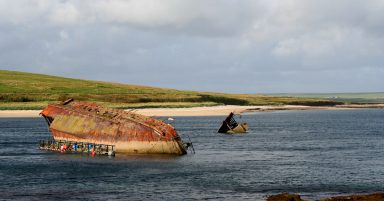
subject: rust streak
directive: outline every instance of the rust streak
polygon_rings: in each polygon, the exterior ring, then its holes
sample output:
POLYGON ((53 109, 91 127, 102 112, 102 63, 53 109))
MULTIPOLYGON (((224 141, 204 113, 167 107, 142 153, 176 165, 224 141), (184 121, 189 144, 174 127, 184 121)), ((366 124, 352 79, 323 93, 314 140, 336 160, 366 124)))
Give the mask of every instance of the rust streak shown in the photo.
POLYGON ((126 111, 108 108, 92 103, 69 100, 61 104, 49 104, 41 113, 46 119, 54 138, 65 140, 112 144, 116 146, 116 150, 123 150, 122 152, 130 153, 133 148, 135 153, 153 153, 159 153, 176 154, 181 155, 187 153, 180 137, 172 126, 161 121, 152 118, 126 111), (147 147, 145 146, 167 146, 163 149, 147 147))

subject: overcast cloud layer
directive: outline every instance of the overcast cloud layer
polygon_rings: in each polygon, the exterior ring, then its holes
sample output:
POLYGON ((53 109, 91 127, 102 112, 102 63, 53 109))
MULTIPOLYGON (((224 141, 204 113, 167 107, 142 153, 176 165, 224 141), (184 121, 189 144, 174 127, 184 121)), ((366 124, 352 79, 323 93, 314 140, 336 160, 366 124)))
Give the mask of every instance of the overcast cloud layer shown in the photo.
POLYGON ((384 1, 380 0, 253 0, 103 0, 0 0, 0 69, 33 72, 79 78, 192 90, 246 93, 310 92, 361 92, 384 91, 384 1))

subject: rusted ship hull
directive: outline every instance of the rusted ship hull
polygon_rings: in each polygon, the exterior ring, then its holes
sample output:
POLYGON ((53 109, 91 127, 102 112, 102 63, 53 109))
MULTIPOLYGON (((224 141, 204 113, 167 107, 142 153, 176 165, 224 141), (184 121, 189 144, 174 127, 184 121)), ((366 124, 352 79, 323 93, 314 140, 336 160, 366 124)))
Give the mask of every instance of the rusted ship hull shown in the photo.
POLYGON ((126 111, 106 108, 93 103, 88 103, 76 101, 67 101, 62 104, 49 104, 41 113, 48 123, 50 130, 55 140, 65 140, 81 142, 115 145, 115 153, 150 154, 171 154, 182 155, 187 153, 186 148, 174 128, 170 125, 158 120, 152 118, 126 111))

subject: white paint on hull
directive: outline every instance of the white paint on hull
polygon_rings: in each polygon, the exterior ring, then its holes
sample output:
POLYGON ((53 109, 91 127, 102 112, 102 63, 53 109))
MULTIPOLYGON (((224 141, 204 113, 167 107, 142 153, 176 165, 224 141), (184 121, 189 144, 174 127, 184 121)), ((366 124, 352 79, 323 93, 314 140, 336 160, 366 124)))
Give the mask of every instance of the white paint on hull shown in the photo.
POLYGON ((117 153, 121 153, 154 154, 174 154, 181 155, 186 153, 184 147, 180 147, 183 145, 179 145, 176 141, 131 141, 127 142, 119 142, 115 143, 117 153))

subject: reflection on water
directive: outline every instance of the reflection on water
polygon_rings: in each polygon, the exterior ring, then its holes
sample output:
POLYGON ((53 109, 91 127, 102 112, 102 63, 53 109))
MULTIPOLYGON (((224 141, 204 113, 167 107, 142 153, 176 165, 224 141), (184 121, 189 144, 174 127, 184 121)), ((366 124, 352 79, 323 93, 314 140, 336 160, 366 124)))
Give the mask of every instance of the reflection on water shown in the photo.
MULTIPOLYGON (((138 155, 132 154, 122 154, 116 153, 115 157, 111 156, 101 155, 91 156, 90 154, 84 153, 66 153, 64 154, 52 151, 52 152, 55 156, 53 157, 62 160, 83 160, 88 157, 91 161, 111 163, 118 162, 122 161, 122 162, 138 160, 141 161, 166 161, 164 162, 174 161, 180 159, 180 156, 175 155, 159 154, 136 154, 138 155)), ((46 151, 49 152, 51 151, 46 151)))
POLYGON ((70 199, 93 200, 189 200, 211 199, 218 200, 263 200, 268 195, 284 192, 299 193, 305 198, 318 198, 334 194, 382 191, 384 187, 384 110, 346 110, 344 111, 291 111, 245 114, 241 120, 250 123, 250 132, 244 135, 229 135, 216 133, 223 117, 176 117, 173 123, 183 139, 190 137, 194 144, 197 153, 183 156, 161 155, 118 155, 112 158, 105 156, 92 157, 86 154, 63 154, 37 149, 38 140, 49 137, 44 120, 39 118, 0 118, 0 199, 43 200, 70 199))

